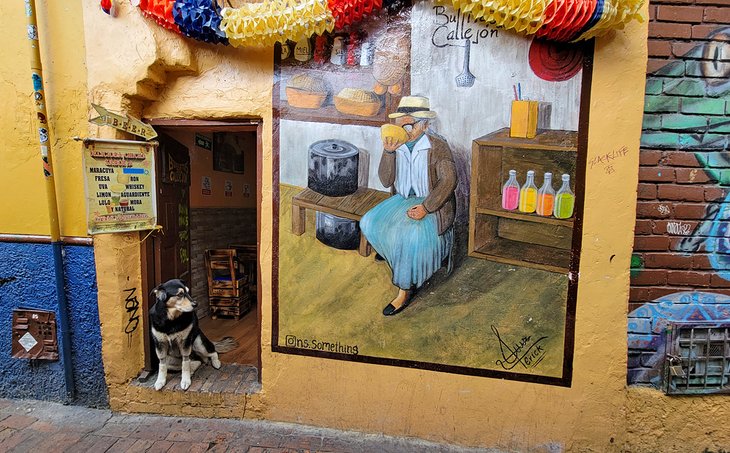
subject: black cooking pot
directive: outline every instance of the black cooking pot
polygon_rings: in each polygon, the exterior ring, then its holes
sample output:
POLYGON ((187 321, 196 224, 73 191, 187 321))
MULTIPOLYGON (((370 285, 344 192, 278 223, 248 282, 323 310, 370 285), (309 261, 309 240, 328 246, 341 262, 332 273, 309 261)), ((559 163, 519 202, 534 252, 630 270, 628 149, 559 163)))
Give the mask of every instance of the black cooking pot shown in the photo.
POLYGON ((309 148, 308 188, 326 196, 339 197, 349 195, 357 191, 358 183, 359 149, 353 145, 341 140, 330 139, 314 142, 309 148))
POLYGON ((324 244, 337 249, 346 250, 353 250, 357 249, 359 245, 360 233, 359 223, 356 221, 317 211, 316 216, 316 238, 324 244))

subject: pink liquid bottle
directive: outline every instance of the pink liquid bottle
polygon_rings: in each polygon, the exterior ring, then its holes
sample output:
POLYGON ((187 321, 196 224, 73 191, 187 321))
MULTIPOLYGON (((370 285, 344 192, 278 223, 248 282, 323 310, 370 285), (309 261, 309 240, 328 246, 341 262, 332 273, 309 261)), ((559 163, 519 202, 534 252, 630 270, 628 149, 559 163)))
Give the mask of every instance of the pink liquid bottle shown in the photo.
POLYGON ((511 211, 517 209, 519 202, 519 197, 520 187, 517 181, 515 170, 509 170, 509 177, 502 190, 502 208, 511 211))

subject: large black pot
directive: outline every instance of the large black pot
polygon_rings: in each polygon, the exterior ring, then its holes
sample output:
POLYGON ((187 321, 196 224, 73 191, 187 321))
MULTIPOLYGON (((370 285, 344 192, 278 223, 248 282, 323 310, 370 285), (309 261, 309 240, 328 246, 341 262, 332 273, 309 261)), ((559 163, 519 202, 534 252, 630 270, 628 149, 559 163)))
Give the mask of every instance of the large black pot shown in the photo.
POLYGON ((358 185, 359 149, 346 141, 330 139, 316 142, 309 146, 308 187, 313 190, 326 196, 339 197, 349 195, 357 191, 358 185))
POLYGON ((356 221, 317 211, 316 216, 316 238, 324 244, 337 249, 346 250, 353 250, 358 248, 359 244, 360 234, 359 223, 356 221))

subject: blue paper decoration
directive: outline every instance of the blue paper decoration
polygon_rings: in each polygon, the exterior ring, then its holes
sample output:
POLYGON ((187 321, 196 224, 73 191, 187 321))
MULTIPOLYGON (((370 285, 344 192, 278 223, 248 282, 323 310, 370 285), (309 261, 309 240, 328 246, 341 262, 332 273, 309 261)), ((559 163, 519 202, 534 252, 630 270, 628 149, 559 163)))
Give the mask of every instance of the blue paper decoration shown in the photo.
POLYGON ((194 39, 216 44, 220 43, 228 46, 228 40, 224 33, 219 27, 221 20, 220 9, 215 0, 175 0, 173 8, 173 16, 176 23, 179 27, 182 34, 194 39))

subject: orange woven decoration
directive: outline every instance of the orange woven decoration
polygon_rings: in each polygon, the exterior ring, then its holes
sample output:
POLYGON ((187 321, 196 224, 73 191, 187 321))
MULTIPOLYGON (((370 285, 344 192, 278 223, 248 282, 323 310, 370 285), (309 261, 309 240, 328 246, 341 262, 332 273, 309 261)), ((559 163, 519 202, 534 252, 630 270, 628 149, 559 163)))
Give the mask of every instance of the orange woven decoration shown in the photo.
POLYGON ((180 33, 179 27, 175 22, 173 15, 173 7, 175 0, 140 0, 139 9, 147 16, 153 19, 160 25, 176 32, 180 33))

